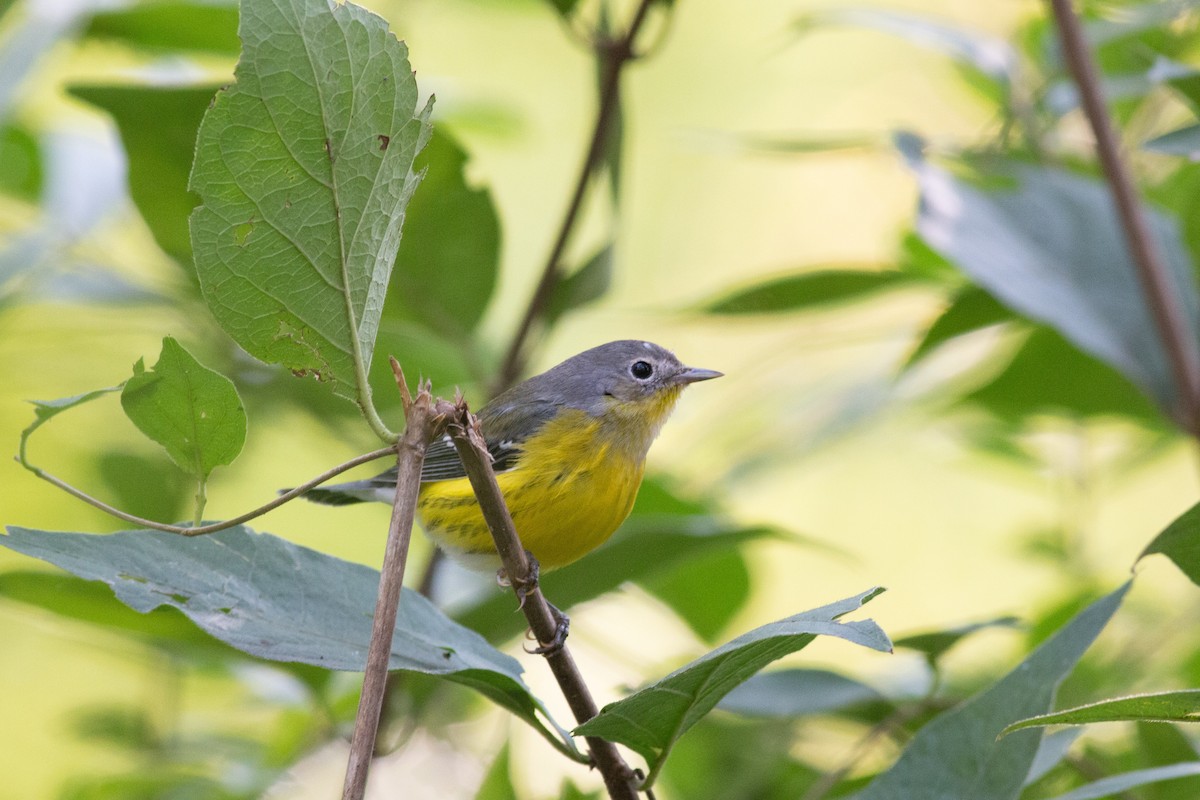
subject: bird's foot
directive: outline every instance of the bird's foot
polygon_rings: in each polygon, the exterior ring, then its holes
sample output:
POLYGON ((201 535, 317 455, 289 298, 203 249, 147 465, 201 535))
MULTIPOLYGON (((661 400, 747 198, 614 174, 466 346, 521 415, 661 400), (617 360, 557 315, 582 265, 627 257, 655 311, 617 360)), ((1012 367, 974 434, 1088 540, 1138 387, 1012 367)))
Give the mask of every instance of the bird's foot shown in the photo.
MULTIPOLYGON (((555 621, 555 631, 549 642, 543 642, 535 636, 531 630, 527 632, 527 638, 538 642, 534 648, 525 647, 527 653, 547 656, 560 651, 563 647, 568 634, 570 621, 568 616, 548 601, 545 601, 555 621)), ((525 579, 512 579, 503 568, 497 572, 497 581, 503 587, 513 587, 519 602, 518 608, 523 609, 527 599, 539 585, 540 571, 540 564, 534 555, 527 550, 525 551, 529 564, 529 571, 525 579)))
POLYGON ((556 625, 555 630, 550 642, 544 643, 537 639, 531 630, 527 632, 527 638, 533 639, 538 642, 537 647, 525 647, 526 653, 548 656, 561 651, 567 638, 569 631, 570 620, 568 616, 546 600, 546 604, 555 620, 556 625))
POLYGON ((497 571, 497 583, 504 588, 513 587, 519 601, 518 609, 523 609, 527 598, 539 585, 540 571, 540 563, 529 550, 524 550, 530 567, 528 573, 524 579, 512 579, 503 567, 497 571))

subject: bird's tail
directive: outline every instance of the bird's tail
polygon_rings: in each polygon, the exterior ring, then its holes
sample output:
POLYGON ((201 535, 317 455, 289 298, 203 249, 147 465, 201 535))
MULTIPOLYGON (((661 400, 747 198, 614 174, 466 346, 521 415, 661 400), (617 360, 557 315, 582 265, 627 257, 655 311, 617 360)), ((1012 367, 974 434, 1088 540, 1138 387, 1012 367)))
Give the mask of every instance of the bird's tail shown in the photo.
MULTIPOLYGON (((313 502, 334 506, 341 506, 373 501, 392 502, 394 497, 396 476, 394 470, 369 479, 312 488, 304 494, 304 498, 313 502)), ((284 493, 291 490, 284 489, 279 492, 284 493)))

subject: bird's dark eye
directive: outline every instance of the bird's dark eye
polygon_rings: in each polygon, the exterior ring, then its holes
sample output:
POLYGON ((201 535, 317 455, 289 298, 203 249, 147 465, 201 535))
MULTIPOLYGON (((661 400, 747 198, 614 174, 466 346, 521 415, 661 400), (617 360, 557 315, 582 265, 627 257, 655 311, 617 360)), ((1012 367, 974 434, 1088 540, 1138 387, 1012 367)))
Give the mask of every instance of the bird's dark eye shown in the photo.
POLYGON ((639 380, 644 380, 649 378, 653 373, 653 368, 651 364, 645 361, 640 360, 633 363, 629 369, 633 377, 639 380))

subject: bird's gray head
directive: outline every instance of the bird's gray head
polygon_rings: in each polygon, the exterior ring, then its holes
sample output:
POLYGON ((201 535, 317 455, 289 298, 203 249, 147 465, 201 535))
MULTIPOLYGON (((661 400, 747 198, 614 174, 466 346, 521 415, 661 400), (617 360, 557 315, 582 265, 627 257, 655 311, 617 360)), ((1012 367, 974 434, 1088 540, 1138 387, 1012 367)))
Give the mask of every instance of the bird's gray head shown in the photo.
POLYGON ((683 387, 691 383, 718 377, 723 373, 685 366, 670 351, 653 343, 636 340, 620 340, 601 345, 578 354, 527 382, 541 397, 554 397, 563 404, 598 414, 611 410, 634 409, 657 418, 670 410, 683 387))

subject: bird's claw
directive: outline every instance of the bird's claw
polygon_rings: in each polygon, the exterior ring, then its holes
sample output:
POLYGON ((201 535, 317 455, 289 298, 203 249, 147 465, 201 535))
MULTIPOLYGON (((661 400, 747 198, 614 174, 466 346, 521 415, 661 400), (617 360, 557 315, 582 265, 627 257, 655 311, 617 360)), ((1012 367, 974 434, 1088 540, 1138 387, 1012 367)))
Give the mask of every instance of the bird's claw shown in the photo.
POLYGON ((497 582, 503 588, 512 587, 518 598, 518 609, 523 609, 528 596, 538 587, 540 575, 540 564, 534 555, 528 550, 524 550, 530 567, 525 578, 521 579, 510 578, 503 567, 497 573, 497 582))
POLYGON ((549 656, 562 650, 569 632, 570 619, 566 614, 547 601, 547 605, 555 620, 556 626, 553 636, 548 644, 536 639, 531 629, 526 636, 539 642, 534 648, 525 647, 525 651, 530 654, 549 656))

